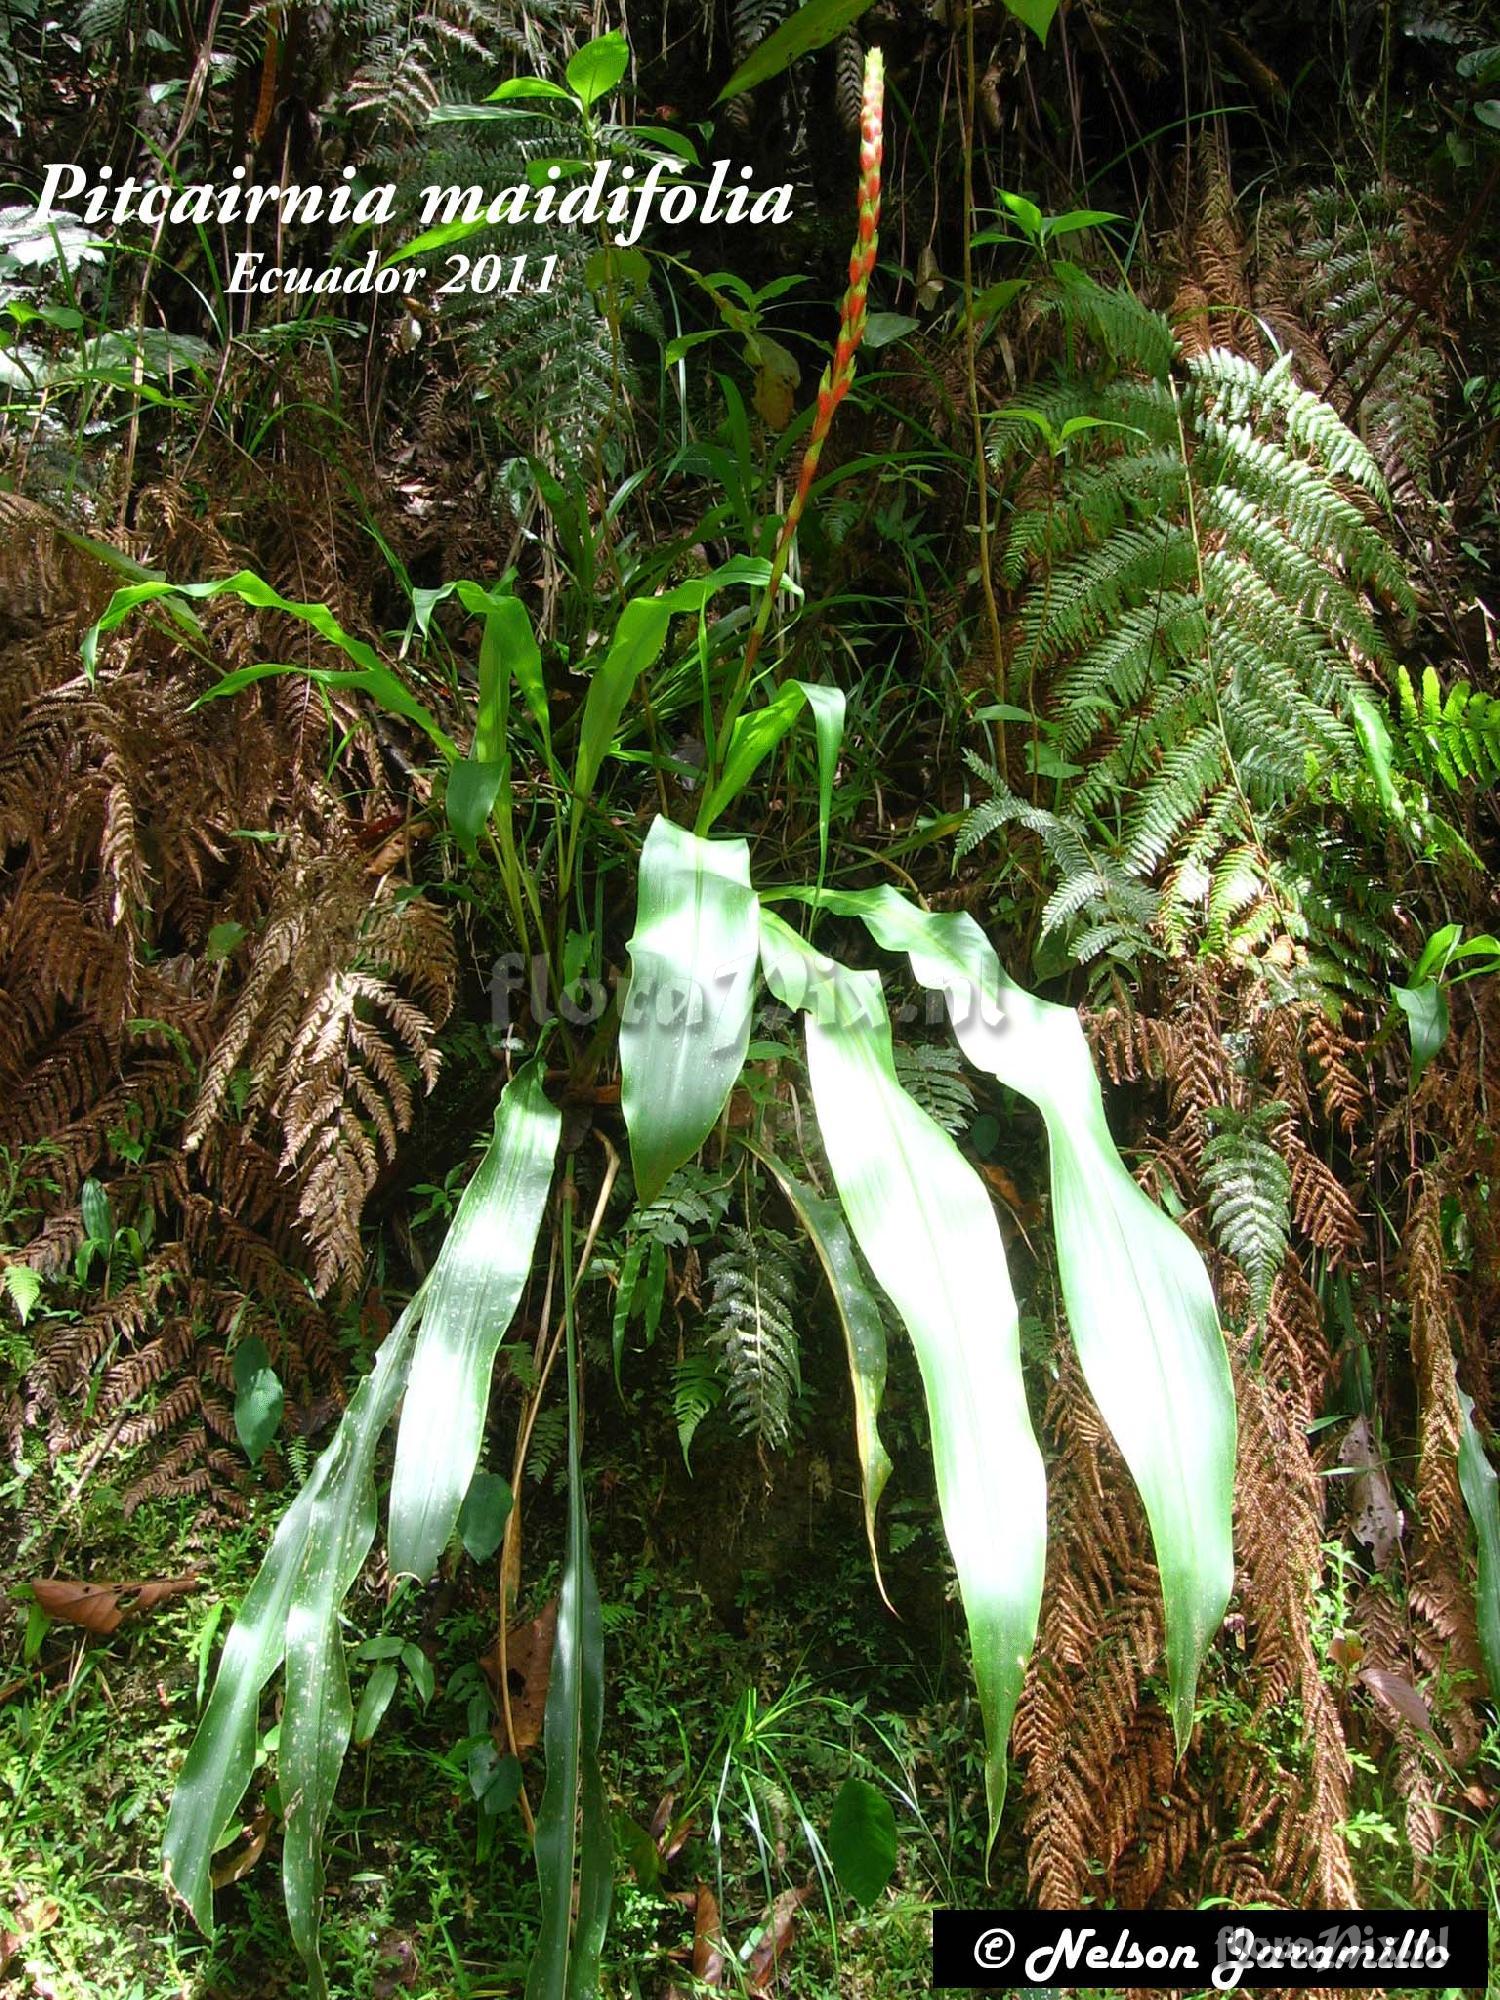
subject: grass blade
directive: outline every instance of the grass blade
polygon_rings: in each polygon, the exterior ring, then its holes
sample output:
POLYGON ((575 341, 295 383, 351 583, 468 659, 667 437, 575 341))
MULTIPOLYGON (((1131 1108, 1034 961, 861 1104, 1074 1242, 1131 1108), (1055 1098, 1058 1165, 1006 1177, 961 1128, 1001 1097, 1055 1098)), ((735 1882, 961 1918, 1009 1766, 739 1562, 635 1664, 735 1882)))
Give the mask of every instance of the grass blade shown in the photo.
POLYGON ((493 1138, 462 1199, 430 1278, 397 1439, 388 1532, 392 1574, 429 1577, 454 1529, 479 1457, 495 1353, 518 1305, 531 1265, 552 1174, 561 1126, 560 1114, 545 1097, 541 1062, 533 1061, 507 1086, 496 1113, 493 1138))
POLYGON ((743 840, 708 842, 658 816, 648 833, 640 863, 636 928, 629 945, 632 972, 619 1037, 624 1110, 639 1203, 653 1201, 673 1171, 693 1156, 711 1131, 744 1064, 749 1041, 758 940, 756 901, 750 888, 748 847, 743 840))
POLYGON ((941 1512, 965 1607, 986 1738, 986 1793, 993 1841, 1005 1794, 1007 1737, 1037 1627, 1045 1548, 1045 1486, 1021 1375, 1018 1318, 993 1208, 980 1180, 942 1129, 905 1092, 896 1079, 888 1019, 877 973, 849 971, 814 953, 772 913, 761 912, 761 960, 771 989, 785 1004, 805 1010, 808 1060, 816 1113, 843 1209, 870 1267, 900 1313, 916 1349, 929 1409, 941 1512))

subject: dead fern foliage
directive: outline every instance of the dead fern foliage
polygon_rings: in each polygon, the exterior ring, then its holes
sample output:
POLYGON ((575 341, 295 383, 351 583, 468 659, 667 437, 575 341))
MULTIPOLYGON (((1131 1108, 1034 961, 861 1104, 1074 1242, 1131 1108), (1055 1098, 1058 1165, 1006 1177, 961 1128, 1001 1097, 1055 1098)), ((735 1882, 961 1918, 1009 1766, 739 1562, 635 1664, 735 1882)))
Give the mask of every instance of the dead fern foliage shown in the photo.
MULTIPOLYGON (((17 1209, 0 1227, 7 1255, 29 1262, 66 1300, 70 1262, 84 1236, 80 1195, 89 1177, 106 1189, 114 1228, 135 1230, 141 1249, 113 1254, 101 1287, 98 1263, 77 1317, 32 1321, 35 1354, 23 1381, 0 1385, 0 1428, 17 1456, 28 1429, 120 1477, 127 1507, 161 1493, 194 1493, 232 1509, 245 1466, 234 1436, 229 1352, 234 1338, 258 1332, 284 1375, 292 1417, 336 1409, 344 1370, 321 1298, 358 1281, 362 1208, 437 1069, 433 1038, 451 1006, 457 962, 445 921, 406 878, 411 828, 393 781, 401 751, 352 710, 334 717, 343 756, 330 771, 328 712, 299 682, 271 681, 231 702, 193 706, 217 677, 213 664, 140 622, 107 643, 95 684, 82 674, 78 642, 119 578, 46 509, 0 497, 0 767, 0 1148, 18 1176, 17 1209)), ((142 497, 136 552, 181 576, 268 567, 265 544, 292 541, 294 498, 255 516, 226 495, 215 530, 193 514, 181 489, 161 486, 142 497), (254 524, 266 541, 229 541, 223 531, 254 524)), ((357 510, 310 519, 302 515, 296 594, 326 597, 351 627, 365 616, 355 581, 370 578, 367 537, 357 510)), ((225 665, 256 657, 297 658, 306 633, 206 606, 207 649, 225 665)))

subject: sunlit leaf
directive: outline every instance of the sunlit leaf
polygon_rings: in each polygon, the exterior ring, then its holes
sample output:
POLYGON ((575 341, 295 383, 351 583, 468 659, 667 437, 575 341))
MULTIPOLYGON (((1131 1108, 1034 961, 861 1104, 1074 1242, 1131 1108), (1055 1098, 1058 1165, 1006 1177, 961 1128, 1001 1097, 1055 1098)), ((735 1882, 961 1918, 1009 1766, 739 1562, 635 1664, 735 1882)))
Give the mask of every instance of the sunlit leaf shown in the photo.
POLYGON ((533 1061, 507 1086, 497 1110, 491 1143, 464 1193, 430 1278, 398 1434, 389 1513, 389 1559, 392 1573, 429 1577, 452 1534, 479 1458, 495 1354, 519 1302, 528 1275, 552 1176, 562 1118, 544 1095, 542 1065, 533 1061))
POLYGON ((865 1258, 911 1334, 926 1390, 941 1512, 967 1618, 986 1739, 986 1788, 992 1840, 1005 1797, 1007 1736, 1035 1635, 1045 1550, 1045 1483, 1021 1377, 1018 1318, 995 1215, 982 1183, 944 1131, 902 1090, 895 1073, 888 1019, 876 972, 851 972, 814 953, 772 913, 761 912, 762 964, 771 990, 783 1003, 805 1011, 808 1061, 815 1110, 842 1206, 865 1258))
POLYGON ((619 1042, 624 1110, 639 1203, 654 1201, 672 1172, 695 1154, 717 1121, 746 1057, 758 940, 756 901, 749 887, 749 850, 743 840, 706 842, 658 816, 646 837, 640 864, 636 927, 630 942, 631 979, 623 1004, 619 1042))
POLYGON ((1100 1089, 1080 1023, 1071 1010, 1037 1000, 1008 978, 980 927, 966 914, 927 914, 889 887, 823 895, 823 906, 864 920, 878 944, 907 954, 918 982, 943 994, 959 1044, 970 1061, 1039 1106, 1048 1131, 1059 1268, 1070 1330, 1088 1385, 1140 1489, 1150 1523, 1163 1587, 1172 1711, 1179 1749, 1186 1743, 1201 1662, 1221 1623, 1233 1582, 1232 1510, 1236 1431, 1232 1383, 1208 1274, 1192 1243, 1131 1179, 1108 1132, 1100 1089))
MULTIPOLYGON (((283 1518, 228 1636, 208 1704, 174 1788, 163 1844, 163 1861, 168 1883, 206 1932, 213 1928, 211 1859, 247 1788, 254 1767, 260 1694, 287 1651, 289 1618, 294 1601, 305 1607, 298 1648, 311 1640, 311 1591, 322 1589, 333 1614, 344 1593, 337 1586, 343 1570, 332 1525, 358 1515, 360 1482, 368 1466, 368 1449, 391 1414, 404 1382, 419 1305, 413 1302, 382 1345, 374 1369, 355 1392, 332 1440, 283 1518)), ((325 1746, 332 1741, 327 1714, 318 1717, 318 1738, 325 1746)))
POLYGON ((629 52, 624 36, 617 30, 590 41, 569 60, 566 70, 567 84, 584 106, 588 107, 617 87, 629 67, 629 52))

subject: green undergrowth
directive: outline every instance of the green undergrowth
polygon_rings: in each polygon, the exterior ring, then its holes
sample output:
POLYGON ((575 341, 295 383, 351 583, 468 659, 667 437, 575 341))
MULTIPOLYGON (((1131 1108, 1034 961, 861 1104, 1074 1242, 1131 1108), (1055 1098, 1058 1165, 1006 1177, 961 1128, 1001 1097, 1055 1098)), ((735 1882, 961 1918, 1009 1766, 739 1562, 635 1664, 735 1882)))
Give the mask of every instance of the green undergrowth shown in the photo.
MULTIPOLYGON (((750 1523, 744 1563, 707 1595, 686 1530, 695 1488, 668 1495, 659 1537, 625 1493, 612 1507, 603 1470, 595 1533, 611 1669, 606 1774, 620 1851, 607 1994, 648 1998, 689 1979, 694 1914, 680 1898, 705 1882, 715 1895, 728 1944, 749 1954, 773 1899, 809 1887, 791 1946, 799 1995, 891 1995, 925 1991, 931 1903, 981 1898, 981 1739, 947 1616, 895 1623, 879 1604, 850 1507, 829 1506, 818 1461, 773 1501, 799 1520, 798 1553, 771 1554, 750 1523), (810 1838, 826 1834, 834 1797, 852 1771, 873 1780, 893 1800, 901 1846, 896 1884, 865 1916, 820 1881, 810 1838), (652 1883, 630 1828, 647 1829, 662 1803, 692 1824, 681 1850, 652 1883), (854 1524, 843 1559, 835 1542, 854 1524)), ((216 1892, 217 1938, 207 1943, 168 1910, 157 1863, 167 1802, 233 1608, 248 1586, 281 1500, 262 1492, 244 1526, 201 1534, 190 1502, 143 1508, 126 1521, 109 1489, 91 1485, 71 1508, 66 1460, 6 1494, 8 1541, 20 1513, 45 1524, 14 1557, 14 1573, 135 1581, 198 1569, 198 1587, 98 1639, 57 1623, 42 1632, 19 1591, 5 1613, 0 1678, 0 1912, 21 1941, 0 1979, 0 1994, 73 2000, 215 2000, 303 1991, 282 1908, 277 1824, 246 1875, 216 1892)), ((538 1916, 533 1859, 513 1808, 486 1834, 468 1781, 467 1740, 479 1658, 493 1645, 493 1572, 458 1555, 428 1591, 388 1593, 368 1577, 350 1602, 349 1641, 382 1632, 419 1646, 433 1669, 431 1701, 406 1673, 370 1746, 350 1754, 329 1829, 325 1953, 332 1993, 347 2000, 476 2000, 521 1992, 538 1916)), ((269 1759, 258 1772, 238 1828, 275 1800, 269 1759)), ((551 1530, 545 1497, 529 1517, 540 1560, 551 1530)), ((557 1578, 541 1568, 523 1610, 536 1610, 557 1578)), ((533 1804, 541 1786, 539 1751, 527 1761, 533 1804)), ((372 1668, 354 1661, 355 1700, 372 1668)), ((245 1849, 239 1829, 220 1861, 245 1849)), ((280 1720, 268 1699, 262 1729, 280 1720)))

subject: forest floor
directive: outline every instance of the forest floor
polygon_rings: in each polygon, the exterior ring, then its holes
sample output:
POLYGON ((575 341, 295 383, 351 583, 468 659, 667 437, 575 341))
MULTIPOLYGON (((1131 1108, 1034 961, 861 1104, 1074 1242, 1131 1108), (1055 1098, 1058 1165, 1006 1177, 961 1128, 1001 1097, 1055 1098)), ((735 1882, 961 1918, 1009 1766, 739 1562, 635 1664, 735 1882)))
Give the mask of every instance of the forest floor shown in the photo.
MULTIPOLYGON (((621 1481, 619 1453, 602 1455, 593 1506, 609 1665, 605 1765, 619 1855, 607 1994, 637 2000, 690 1995, 717 1921, 730 1965, 728 1991, 796 1993, 800 2000, 895 2000, 928 1992, 932 1906, 1002 1906, 1026 1900, 1020 1834, 1004 1835, 984 1879, 979 1729, 933 1533, 919 1529, 886 1574, 904 1620, 879 1605, 842 1468, 804 1451, 770 1496, 742 1500, 736 1524, 674 1467, 649 1500, 621 1481), (864 1914, 821 1885, 813 1846, 851 1766, 887 1790, 896 1804, 901 1856, 892 1888, 864 1914), (689 1822, 682 1848, 655 1881, 640 1860, 656 1850, 641 1830, 668 1815, 689 1822), (772 1911, 785 1948, 778 1982, 757 1981, 772 1911)), ((195 1573, 195 1585, 100 1638, 11 1609, 0 1654, 0 1995, 6 2000, 243 2000, 305 1991, 283 1912, 269 1770, 263 1771, 224 1849, 212 1942, 171 1913, 158 1866, 165 1807, 231 1613, 248 1586, 281 1503, 263 1490, 240 1525, 204 1533, 190 1501, 143 1508, 127 1521, 108 1485, 73 1490, 77 1470, 65 1459, 0 1496, 22 1534, 21 1567, 135 1583, 195 1573)), ((469 1706, 494 1643, 492 1580, 463 1556, 426 1591, 390 1591, 378 1571, 366 1577, 349 1609, 366 1648, 416 1646, 430 1666, 432 1695, 408 1669, 372 1741, 349 1757, 328 1831, 325 1960, 337 2000, 494 2000, 520 1993, 537 1920, 535 1870, 516 1814, 488 1823, 473 1797, 469 1706)), ((1470 1771, 1477 1811, 1448 1848, 1432 1907, 1495 1907, 1500 1881, 1500 1741, 1489 1741, 1470 1771)), ((1411 1859, 1395 1808, 1382 1802, 1372 1770, 1349 1826, 1370 1907, 1405 1908, 1411 1859)), ((520 1710, 529 1700, 513 1639, 512 1690, 520 1710)), ((544 1570, 526 1608, 540 1608, 557 1578, 544 1570)))

